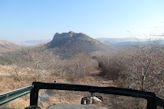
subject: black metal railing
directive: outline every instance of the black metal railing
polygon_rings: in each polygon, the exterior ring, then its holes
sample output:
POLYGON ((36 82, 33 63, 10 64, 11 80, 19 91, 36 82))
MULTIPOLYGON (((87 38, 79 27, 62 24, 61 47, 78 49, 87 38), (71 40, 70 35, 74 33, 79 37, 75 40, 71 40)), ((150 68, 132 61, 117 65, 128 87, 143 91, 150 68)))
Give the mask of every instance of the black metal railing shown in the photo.
POLYGON ((90 85, 75 84, 65 83, 49 83, 37 82, 33 82, 32 86, 30 86, 23 88, 10 92, 3 94, 0 95, 0 106, 18 98, 19 98, 29 93, 30 93, 30 106, 36 106, 37 108, 38 102, 38 94, 40 89, 52 89, 61 90, 78 91, 83 91, 92 93, 96 93, 111 94, 124 96, 128 96, 140 98, 143 98, 147 100, 147 109, 157 109, 157 106, 159 106, 163 108, 164 109, 164 99, 162 99, 156 96, 155 93, 149 92, 140 91, 136 90, 123 88, 111 87, 98 86, 90 85))
POLYGON ((112 94, 117 95, 128 96, 140 98, 143 98, 147 100, 147 109, 157 109, 157 106, 159 106, 163 108, 164 109, 164 100, 156 96, 154 93, 150 92, 139 91, 137 90, 123 88, 111 87, 96 86, 92 85, 73 84, 65 83, 49 83, 37 82, 33 82, 33 89, 31 90, 30 97, 30 105, 33 106, 37 106, 38 102, 38 94, 40 89, 52 89, 61 90, 78 91, 84 91, 93 93, 98 92, 96 93, 112 94))

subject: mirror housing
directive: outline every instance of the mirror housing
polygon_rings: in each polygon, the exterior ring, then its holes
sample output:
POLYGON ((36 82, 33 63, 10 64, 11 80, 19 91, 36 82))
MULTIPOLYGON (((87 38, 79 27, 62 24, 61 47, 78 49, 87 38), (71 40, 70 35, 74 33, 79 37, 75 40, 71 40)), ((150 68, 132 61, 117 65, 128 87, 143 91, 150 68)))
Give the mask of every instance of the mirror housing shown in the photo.
POLYGON ((103 102, 103 97, 101 96, 86 96, 88 97, 83 97, 81 100, 81 104, 87 105, 88 104, 97 104, 103 102))

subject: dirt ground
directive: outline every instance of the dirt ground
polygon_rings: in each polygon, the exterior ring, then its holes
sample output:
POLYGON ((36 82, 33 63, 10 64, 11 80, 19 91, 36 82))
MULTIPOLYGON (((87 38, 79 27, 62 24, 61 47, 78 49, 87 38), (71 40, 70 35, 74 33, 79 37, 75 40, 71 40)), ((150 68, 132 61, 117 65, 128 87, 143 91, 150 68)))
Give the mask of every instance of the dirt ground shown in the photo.
MULTIPOLYGON (((27 75, 29 74, 24 75, 22 72, 22 77, 24 77, 20 80, 15 80, 14 76, 13 78, 14 72, 13 66, 0 66, 0 94, 20 88, 31 85, 33 81, 29 79, 31 75, 32 74, 27 75)), ((91 72, 90 71, 89 75, 84 78, 79 79, 76 81, 70 81, 66 79, 62 78, 55 78, 48 76, 47 78, 45 75, 45 80, 44 78, 43 82, 52 82, 55 80, 58 82, 72 83, 87 84, 93 85, 106 86, 115 86, 112 80, 106 80, 98 75, 99 73, 100 72, 96 70, 91 72)), ((83 97, 78 94, 74 94, 74 98, 70 100, 70 98, 72 95, 71 91, 68 95, 68 92, 63 92, 65 93, 60 93, 54 97, 50 97, 51 101, 50 103, 59 103, 63 102, 66 103, 79 104, 80 102, 80 98, 83 97)), ((17 109, 25 109, 23 108, 29 106, 29 94, 25 96, 15 100, 11 102, 4 105, 3 106, 3 107, 7 107, 11 108, 13 107, 17 109)), ((48 104, 46 103, 40 103, 43 106, 48 104)), ((43 92, 45 91, 40 91, 43 92)))

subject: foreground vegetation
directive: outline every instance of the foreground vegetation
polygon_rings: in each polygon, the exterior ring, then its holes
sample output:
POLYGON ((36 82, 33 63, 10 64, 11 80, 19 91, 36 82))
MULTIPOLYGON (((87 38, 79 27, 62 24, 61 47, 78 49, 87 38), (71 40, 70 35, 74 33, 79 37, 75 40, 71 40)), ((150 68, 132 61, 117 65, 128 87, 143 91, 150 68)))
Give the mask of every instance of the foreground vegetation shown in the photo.
MULTIPOLYGON (((1 75, 3 74, 5 76, 1 76, 0 82, 2 84, 6 84, 0 86, 3 92, 18 88, 29 85, 34 81, 52 81, 56 80, 59 82, 68 82, 89 84, 93 84, 102 85, 104 80, 109 80, 114 82, 105 84, 110 87, 111 85, 119 87, 130 88, 140 90, 155 92, 158 96, 163 97, 164 93, 164 47, 153 43, 150 44, 141 46, 130 47, 118 49, 113 52, 95 52, 90 54, 86 54, 82 53, 76 54, 72 57, 62 58, 49 51, 43 51, 41 47, 33 48, 26 48, 13 52, 3 54, 0 58, 1 73, 0 74, 1 75), (97 80, 100 79, 100 81, 97 80)), ((24 97, 23 99, 26 105, 29 104, 26 101, 28 97, 24 97)), ((123 100, 117 97, 115 97, 116 100, 126 101, 128 100, 123 100)), ((20 103, 19 105, 16 107, 20 107, 20 103)), ((128 107, 124 107, 122 104, 122 107, 126 108, 128 107)), ((118 103, 112 102, 116 104, 118 103)), ((123 104, 125 103, 119 102, 123 104)), ((16 104, 10 105, 12 106, 16 104)))

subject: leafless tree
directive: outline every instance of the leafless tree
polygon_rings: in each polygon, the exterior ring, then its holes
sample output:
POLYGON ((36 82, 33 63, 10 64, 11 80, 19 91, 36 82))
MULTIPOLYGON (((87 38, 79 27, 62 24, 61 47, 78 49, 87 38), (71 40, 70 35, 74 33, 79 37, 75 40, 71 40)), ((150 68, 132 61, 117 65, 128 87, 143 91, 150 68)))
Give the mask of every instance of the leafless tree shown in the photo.
POLYGON ((138 47, 130 58, 131 58, 131 65, 126 72, 127 76, 127 79, 130 85, 130 87, 135 88, 141 90, 151 91, 159 93, 161 93, 162 88, 164 84, 163 80, 164 70, 164 63, 163 65, 164 59, 164 55, 162 51, 163 51, 161 47, 156 44, 150 43, 150 44, 138 47))

